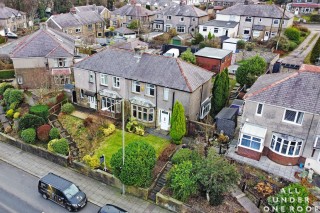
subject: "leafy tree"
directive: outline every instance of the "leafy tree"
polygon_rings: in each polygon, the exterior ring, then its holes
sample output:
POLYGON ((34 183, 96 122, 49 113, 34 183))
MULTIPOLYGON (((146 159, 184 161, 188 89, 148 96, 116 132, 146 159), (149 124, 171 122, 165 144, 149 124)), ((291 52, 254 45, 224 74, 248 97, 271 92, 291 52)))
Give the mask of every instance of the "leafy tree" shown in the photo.
POLYGON ((281 210, 281 212, 299 212, 306 213, 308 205, 309 205, 308 198, 309 193, 307 188, 298 183, 293 183, 288 186, 281 189, 276 195, 268 197, 268 204, 271 206, 275 209, 281 210), (294 199, 295 201, 296 202, 291 202, 290 199, 294 199), (300 202, 298 202, 298 199, 301 199, 300 202))
POLYGON ((260 75, 264 74, 266 70, 267 64, 265 60, 261 57, 257 55, 256 55, 242 62, 240 66, 238 68, 236 72, 236 78, 237 82, 241 85, 246 85, 250 87, 260 75))
POLYGON ((218 37, 214 37, 210 40, 208 40, 200 42, 199 47, 200 49, 206 47, 221 48, 221 39, 218 37))
POLYGON ((173 111, 171 119, 171 122, 170 135, 173 140, 176 144, 180 144, 181 142, 182 137, 185 135, 186 131, 186 120, 185 116, 184 109, 183 105, 178 101, 176 101, 174 105, 173 111))
POLYGON ((127 27, 128 28, 134 30, 138 29, 140 25, 140 22, 137 20, 132 20, 127 27))
POLYGON ((173 197, 182 201, 186 201, 189 197, 197 192, 197 183, 195 174, 193 172, 193 166, 191 161, 185 161, 181 163, 173 166, 173 167, 168 174, 167 179, 169 188, 172 189, 173 193, 173 197))
POLYGON ((216 76, 214 84, 212 90, 211 106, 210 115, 214 118, 217 113, 224 107, 225 107, 229 94, 229 79, 227 71, 222 71, 224 72, 221 72, 216 76))
POLYGON ((286 29, 284 33, 285 37, 286 35, 288 39, 294 41, 299 42, 300 38, 300 31, 297 29, 293 27, 290 27, 286 29))
POLYGON ((212 32, 209 32, 208 35, 208 40, 212 40, 215 36, 210 33, 212 32))
POLYGON ((201 190, 203 190, 206 194, 207 199, 211 205, 219 205, 222 203, 225 193, 229 191, 233 184, 236 184, 240 177, 235 166, 230 164, 226 159, 220 156, 212 149, 210 149, 207 157, 202 159, 201 161, 197 161, 194 166, 195 170, 194 174, 196 177, 201 190))
POLYGON ((205 40, 204 39, 204 38, 202 34, 198 33, 197 32, 194 38, 191 43, 194 45, 196 45, 205 40))
POLYGON ((246 45, 246 42, 243 40, 239 40, 237 43, 237 49, 244 49, 246 45))
MULTIPOLYGON (((278 50, 288 51, 290 46, 290 42, 288 38, 285 36, 280 36, 280 38, 278 46, 278 50)), ((268 42, 268 47, 273 48, 274 46, 275 48, 279 37, 278 36, 271 38, 268 42)))
POLYGON ((122 183, 128 185, 132 185, 136 186, 143 187, 149 186, 152 180, 152 171, 155 165, 156 160, 156 156, 155 151, 153 147, 147 143, 143 141, 137 141, 131 143, 125 147, 125 162, 123 166, 122 157, 122 148, 118 150, 118 152, 113 155, 110 162, 114 175, 120 179, 122 183))
POLYGON ((196 64, 196 58, 194 54, 192 53, 190 48, 187 48, 187 50, 181 54, 181 59, 190 63, 195 64, 196 64))
POLYGON ((316 43, 311 52, 310 62, 311 61, 314 65, 319 57, 320 59, 320 38, 319 38, 316 43))

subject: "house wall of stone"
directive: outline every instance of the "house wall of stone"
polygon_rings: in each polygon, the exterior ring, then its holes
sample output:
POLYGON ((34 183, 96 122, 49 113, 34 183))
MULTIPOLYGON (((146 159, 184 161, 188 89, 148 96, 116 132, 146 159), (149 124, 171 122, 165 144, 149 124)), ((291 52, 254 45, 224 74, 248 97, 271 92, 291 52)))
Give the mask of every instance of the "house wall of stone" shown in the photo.
POLYGON ((76 26, 65 28, 62 29, 62 31, 70 35, 77 37, 93 36, 96 37, 103 37, 104 35, 105 23, 103 22, 99 22, 92 24, 92 29, 89 29, 88 25, 76 26), (80 28, 81 30, 81 32, 76 32, 76 28, 77 29, 80 28))

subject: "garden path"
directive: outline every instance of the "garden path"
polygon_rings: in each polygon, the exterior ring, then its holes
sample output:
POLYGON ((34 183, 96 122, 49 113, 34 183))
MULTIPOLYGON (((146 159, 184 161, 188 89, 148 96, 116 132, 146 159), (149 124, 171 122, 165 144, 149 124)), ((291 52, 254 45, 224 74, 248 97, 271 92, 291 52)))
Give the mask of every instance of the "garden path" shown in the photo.
POLYGON ((236 198, 239 203, 250 213, 260 213, 260 211, 254 203, 238 188, 239 187, 235 185, 232 191, 232 196, 236 198))

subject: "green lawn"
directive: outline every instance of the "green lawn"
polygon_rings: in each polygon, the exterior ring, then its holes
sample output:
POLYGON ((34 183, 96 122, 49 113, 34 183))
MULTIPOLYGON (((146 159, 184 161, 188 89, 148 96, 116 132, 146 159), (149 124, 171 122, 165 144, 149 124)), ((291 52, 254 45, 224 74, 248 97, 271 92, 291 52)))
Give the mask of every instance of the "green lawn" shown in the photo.
MULTIPOLYGON (((103 142, 97 150, 95 150, 95 154, 98 158, 99 157, 103 154, 105 154, 107 167, 110 168, 110 161, 113 154, 117 152, 121 147, 122 149, 122 131, 118 129, 116 129, 115 133, 114 133, 110 136, 106 137, 103 142)), ((141 136, 131 133, 125 132, 125 145, 135 141, 144 141, 151 145, 155 148, 157 158, 161 153, 170 143, 168 140, 151 135, 141 136)))

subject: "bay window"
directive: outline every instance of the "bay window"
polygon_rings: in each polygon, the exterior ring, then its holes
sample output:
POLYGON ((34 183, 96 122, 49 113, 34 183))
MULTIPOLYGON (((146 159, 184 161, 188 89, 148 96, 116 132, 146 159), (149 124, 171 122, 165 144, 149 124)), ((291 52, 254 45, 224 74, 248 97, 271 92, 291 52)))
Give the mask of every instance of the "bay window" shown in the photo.
POLYGON ((148 108, 137 105, 132 105, 132 117, 133 117, 140 121, 147 122, 153 122, 154 120, 154 109, 152 108, 148 108))
POLYGON ((282 155, 295 157, 300 156, 300 152, 303 142, 301 139, 297 139, 293 137, 289 136, 284 136, 280 134, 273 134, 272 137, 271 141, 270 148, 272 151, 282 155))

